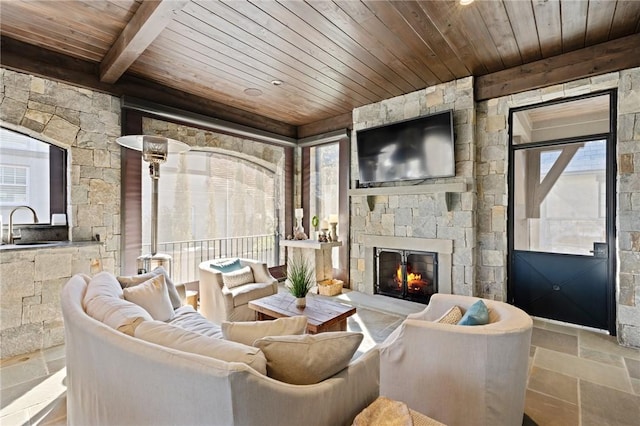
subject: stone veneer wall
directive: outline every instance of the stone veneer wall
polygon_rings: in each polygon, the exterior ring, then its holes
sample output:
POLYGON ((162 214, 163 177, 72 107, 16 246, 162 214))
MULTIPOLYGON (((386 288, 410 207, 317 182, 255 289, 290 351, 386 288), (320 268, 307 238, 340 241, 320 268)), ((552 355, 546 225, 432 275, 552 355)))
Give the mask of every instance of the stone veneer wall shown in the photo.
MULTIPOLYGON (((421 189, 431 184, 450 183, 466 183, 466 192, 450 194, 450 211, 442 208, 443 193, 375 196, 375 208, 370 212, 367 202, 367 196, 350 196, 351 227, 350 234, 350 288, 371 294, 373 284, 365 281, 365 249, 362 238, 367 235, 453 240, 452 292, 456 294, 475 295, 476 269, 476 202, 474 166, 476 152, 474 139, 475 107, 473 92, 473 79, 469 77, 354 109, 353 118, 354 133, 352 139, 351 174, 354 180, 358 177, 356 132, 363 129, 451 109, 454 111, 456 177, 435 179, 421 185, 421 189)), ((395 183, 399 187, 405 183, 395 183)), ((355 189, 355 182, 350 186, 355 189)))
POLYGON ((68 150, 70 185, 67 216, 70 226, 70 236, 74 242, 89 241, 98 233, 102 242, 65 248, 31 249, 0 252, 0 357, 4 358, 63 343, 63 329, 59 296, 61 286, 74 274, 79 272, 94 273, 101 270, 117 272, 119 265, 120 225, 120 148, 114 141, 120 134, 120 100, 112 96, 29 75, 0 68, 0 117, 3 126, 64 148, 68 150))
POLYGON ((508 116, 510 108, 538 104, 550 100, 576 96, 614 88, 618 88, 617 157, 617 240, 618 246, 617 319, 618 339, 622 344, 640 347, 640 67, 526 92, 478 103, 476 138, 477 143, 478 227, 479 260, 477 280, 483 295, 506 296, 507 233, 506 226, 506 215, 508 198, 507 177, 508 137, 508 116))

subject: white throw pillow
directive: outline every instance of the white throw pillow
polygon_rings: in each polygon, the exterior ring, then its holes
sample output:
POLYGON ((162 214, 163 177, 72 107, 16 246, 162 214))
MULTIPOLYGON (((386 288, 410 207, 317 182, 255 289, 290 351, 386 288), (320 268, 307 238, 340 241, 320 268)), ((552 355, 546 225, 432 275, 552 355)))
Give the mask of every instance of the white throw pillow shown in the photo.
POLYGON ((222 334, 224 339, 248 345, 252 345, 257 340, 269 336, 300 335, 305 333, 307 325, 307 317, 301 315, 291 317, 281 318, 271 321, 222 322, 222 334))
POLYGON ((86 311, 88 315, 112 328, 129 335, 133 336, 136 328, 144 321, 152 321, 153 319, 145 309, 135 304, 119 298, 105 295, 99 295, 89 300, 87 304, 86 311))
POLYGON ((251 269, 248 265, 242 268, 228 273, 223 273, 222 276, 224 285, 228 288, 233 288, 238 286, 255 282, 253 274, 251 269))
POLYGON ((82 304, 86 312, 88 302, 97 296, 107 296, 122 299, 123 297, 123 292, 121 287, 114 275, 108 272, 100 272, 89 281, 82 304))
POLYGON ((117 279, 123 289, 124 288, 135 286, 145 282, 154 277, 161 274, 165 276, 165 280, 172 306, 175 310, 183 305, 183 301, 178 293, 174 284, 165 269, 161 266, 159 266, 152 271, 144 274, 129 276, 118 276, 117 279))
POLYGON ((353 355, 359 346, 363 338, 363 334, 351 332, 326 332, 314 335, 284 336, 278 337, 274 336, 262 338, 256 341, 253 345, 262 350, 267 360, 267 375, 277 380, 292 384, 302 385, 318 383, 332 376, 347 367, 353 355))
POLYGON ((141 284, 123 289, 124 296, 125 300, 132 302, 142 307, 150 314, 153 319, 161 321, 166 321, 171 320, 174 316, 174 310, 170 301, 164 275, 158 275, 141 284))
POLYGON ((228 362, 240 362, 248 365, 261 374, 266 374, 266 360, 264 355, 259 349, 238 343, 210 337, 157 321, 150 321, 140 324, 135 331, 135 337, 152 343, 186 352, 207 356, 228 362))

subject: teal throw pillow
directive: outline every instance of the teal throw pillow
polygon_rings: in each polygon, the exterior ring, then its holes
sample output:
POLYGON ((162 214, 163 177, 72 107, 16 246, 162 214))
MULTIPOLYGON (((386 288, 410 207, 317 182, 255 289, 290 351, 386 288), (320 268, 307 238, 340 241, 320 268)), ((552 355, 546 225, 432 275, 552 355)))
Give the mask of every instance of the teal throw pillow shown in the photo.
POLYGON ((487 307, 482 300, 479 300, 470 307, 463 316, 457 325, 484 325, 489 323, 489 313, 487 307))
POLYGON ((231 260, 216 261, 210 264, 210 267, 222 273, 227 273, 232 272, 238 270, 242 268, 242 266, 239 259, 233 259, 231 260))

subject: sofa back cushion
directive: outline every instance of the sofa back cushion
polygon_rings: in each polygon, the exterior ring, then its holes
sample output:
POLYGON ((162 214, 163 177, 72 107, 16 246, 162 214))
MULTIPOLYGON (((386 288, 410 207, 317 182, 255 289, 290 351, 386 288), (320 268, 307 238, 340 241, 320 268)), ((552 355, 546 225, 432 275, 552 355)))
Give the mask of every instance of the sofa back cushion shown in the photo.
POLYGON ((183 302, 178 293, 174 284, 165 269, 161 266, 159 266, 152 271, 144 274, 129 276, 118 276, 117 280, 120 284, 122 288, 126 288, 135 286, 145 282, 152 278, 161 274, 165 276, 165 281, 173 309, 176 309, 182 306, 183 302))
POLYGON ((363 338, 362 333, 346 332, 326 332, 315 335, 281 336, 266 337, 256 341, 254 345, 262 350, 267 360, 267 375, 277 380, 292 384, 303 385, 318 383, 332 376, 347 367, 353 355, 359 346, 363 338))
POLYGON ((123 298, 123 292, 122 288, 116 279, 114 275, 108 272, 100 272, 93 277, 89 282, 82 303, 84 309, 87 310, 87 305, 90 300, 98 296, 104 296, 121 299, 123 298))
POLYGON ((269 336, 300 335, 305 333, 307 325, 307 317, 300 315, 291 317, 281 318, 271 321, 253 321, 231 322, 224 321, 221 326, 223 338, 229 340, 248 345, 253 345, 256 340, 269 336))
POLYGON ((135 303, 145 309, 155 320, 164 321, 170 321, 174 316, 174 310, 170 300, 164 275, 160 274, 143 283, 130 287, 124 288, 123 292, 125 300, 135 303))
POLYGON ((141 323, 135 330, 135 337, 152 343, 182 351, 210 357, 229 362, 240 362, 248 365, 261 374, 266 374, 266 360, 264 354, 257 348, 230 341, 209 337, 173 326, 159 321, 150 321, 141 323))
POLYGON ((97 295, 89 300, 85 309, 88 315, 97 320, 115 329, 131 336, 133 336, 136 328, 144 321, 152 321, 153 319, 146 310, 135 304, 120 298, 107 295, 97 295))

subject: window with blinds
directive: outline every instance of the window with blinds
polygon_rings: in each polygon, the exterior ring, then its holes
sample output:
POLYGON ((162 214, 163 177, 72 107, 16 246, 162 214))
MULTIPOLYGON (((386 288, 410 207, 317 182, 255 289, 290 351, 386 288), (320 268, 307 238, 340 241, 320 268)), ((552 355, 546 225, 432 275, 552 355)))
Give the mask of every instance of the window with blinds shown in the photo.
MULTIPOLYGON (((276 227, 276 174, 274 170, 241 157, 212 152, 192 150, 184 154, 169 157, 167 162, 161 166, 161 177, 159 182, 158 229, 158 242, 169 242, 273 234, 276 227)), ((142 163, 142 241, 148 241, 150 237, 150 216, 146 206, 150 206, 151 188, 146 168, 147 163, 142 163)))

